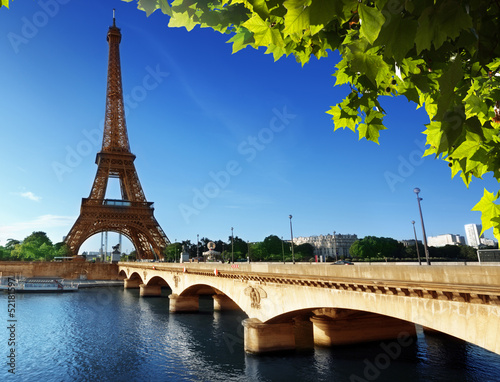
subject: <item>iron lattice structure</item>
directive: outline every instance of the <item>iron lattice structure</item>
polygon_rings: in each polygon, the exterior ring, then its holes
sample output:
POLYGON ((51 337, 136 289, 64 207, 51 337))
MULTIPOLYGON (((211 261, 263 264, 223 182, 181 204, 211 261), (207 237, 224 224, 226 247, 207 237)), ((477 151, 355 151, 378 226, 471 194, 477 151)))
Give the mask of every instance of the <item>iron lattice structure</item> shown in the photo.
POLYGON ((72 253, 76 255, 83 242, 96 233, 112 231, 120 233, 129 238, 135 247, 138 257, 142 259, 163 258, 163 249, 170 243, 154 216, 153 203, 147 201, 139 180, 134 164, 135 155, 130 152, 130 148, 126 125, 122 86, 119 46, 121 39, 120 29, 116 27, 114 18, 113 25, 109 29, 107 36, 109 51, 106 106, 102 150, 96 155, 97 173, 89 197, 83 198, 79 217, 64 240, 72 253), (107 185, 109 178, 118 178, 121 192, 121 199, 105 199, 107 185))

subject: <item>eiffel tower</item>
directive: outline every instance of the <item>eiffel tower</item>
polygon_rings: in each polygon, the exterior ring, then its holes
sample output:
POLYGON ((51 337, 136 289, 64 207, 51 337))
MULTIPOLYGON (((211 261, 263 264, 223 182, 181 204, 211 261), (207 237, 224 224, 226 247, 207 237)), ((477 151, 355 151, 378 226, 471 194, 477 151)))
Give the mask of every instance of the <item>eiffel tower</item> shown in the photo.
POLYGON ((65 242, 72 254, 76 255, 83 242, 94 234, 111 231, 120 233, 128 237, 135 247, 139 259, 145 259, 163 258, 163 250, 170 242, 153 215, 153 203, 147 201, 139 180, 134 164, 135 156, 130 150, 125 118, 120 62, 119 45, 121 41, 120 29, 116 27, 115 18, 113 13, 113 25, 108 29, 107 38, 109 49, 106 106, 102 148, 96 157, 97 171, 89 198, 83 198, 79 217, 66 237, 65 242), (121 192, 121 199, 105 199, 107 185, 109 178, 118 178, 121 192))

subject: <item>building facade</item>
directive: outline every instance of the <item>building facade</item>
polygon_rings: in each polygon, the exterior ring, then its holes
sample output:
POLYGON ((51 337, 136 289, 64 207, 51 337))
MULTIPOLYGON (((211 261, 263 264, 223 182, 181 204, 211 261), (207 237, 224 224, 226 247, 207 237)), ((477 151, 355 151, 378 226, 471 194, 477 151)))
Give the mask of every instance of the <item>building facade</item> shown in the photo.
POLYGON ((445 234, 441 235, 435 236, 430 236, 427 238, 429 247, 430 246, 437 247, 442 247, 448 245, 465 245, 465 239, 463 236, 456 234, 445 234))
POLYGON ((482 237, 484 238, 480 238, 480 243, 485 246, 498 246, 498 243, 495 241, 491 239, 489 239, 482 237))
POLYGON ((349 249, 354 242, 358 239, 356 234, 337 234, 333 234, 305 237, 298 237, 294 238, 294 245, 300 245, 306 243, 311 244, 314 248, 314 255, 322 256, 326 259, 328 257, 336 258, 349 256, 349 249))
POLYGON ((467 240, 467 244, 472 247, 477 248, 482 244, 480 239, 484 237, 481 234, 482 226, 477 224, 468 224, 464 226, 467 240))
MULTIPOLYGON (((399 242, 406 248, 411 246, 415 246, 415 239, 410 239, 408 240, 400 240, 399 242)), ((422 244, 422 241, 420 240, 417 241, 418 244, 422 244)))

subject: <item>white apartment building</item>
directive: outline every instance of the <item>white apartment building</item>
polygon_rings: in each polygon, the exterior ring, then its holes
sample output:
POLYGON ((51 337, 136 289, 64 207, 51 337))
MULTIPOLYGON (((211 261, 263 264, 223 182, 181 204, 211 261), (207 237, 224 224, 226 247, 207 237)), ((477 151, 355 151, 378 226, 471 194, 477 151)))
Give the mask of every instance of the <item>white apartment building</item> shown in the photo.
POLYGON ((334 258, 336 257, 349 256, 349 249, 354 242, 358 239, 356 234, 337 234, 333 234, 305 237, 297 237, 293 240, 295 245, 300 245, 306 243, 311 244, 314 248, 314 255, 323 256, 326 258, 330 256, 334 258))
POLYGON ((435 236, 430 236, 427 238, 428 244, 429 246, 438 247, 442 247, 448 245, 464 245, 465 243, 465 238, 462 236, 458 234, 445 234, 441 235, 435 236))
POLYGON ((477 224, 468 224, 464 226, 467 240, 467 244, 472 247, 477 248, 482 244, 480 239, 484 236, 480 234, 482 229, 482 226, 477 224))
POLYGON ((498 244, 497 242, 491 239, 484 238, 480 238, 480 242, 482 245, 489 246, 497 246, 498 244))

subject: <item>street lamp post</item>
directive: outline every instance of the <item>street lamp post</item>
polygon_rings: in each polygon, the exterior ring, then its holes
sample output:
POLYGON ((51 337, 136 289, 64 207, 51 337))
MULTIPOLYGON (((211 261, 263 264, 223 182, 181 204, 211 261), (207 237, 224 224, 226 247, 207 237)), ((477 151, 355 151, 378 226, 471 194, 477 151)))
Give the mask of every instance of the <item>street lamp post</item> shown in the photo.
POLYGON ((292 263, 295 264, 294 254, 293 239, 292 221, 292 215, 289 215, 290 222, 291 240, 291 245, 292 259, 292 263))
POLYGON ((333 231, 333 241, 334 253, 336 262, 338 260, 337 256, 336 241, 336 235, 335 237, 336 231, 333 231))
POLYGON ((234 242, 233 227, 231 227, 231 240, 232 256, 232 262, 234 265, 234 242))
POLYGON ((197 261, 199 261, 199 234, 197 234, 197 254, 196 258, 197 256, 197 261))
POLYGON ((413 226, 414 233, 417 256, 419 264, 420 265, 421 265, 421 261, 419 253, 418 244, 418 242, 415 227, 415 221, 412 220, 411 222, 413 226))
POLYGON ((427 242, 424 224, 423 218, 420 201, 424 199, 419 197, 420 189, 418 188, 414 188, 414 192, 416 193, 419 210, 421 221, 422 229, 423 233, 423 237, 425 254, 427 265, 431 265, 429 258, 429 256, 427 242))
POLYGON ((248 250, 247 248, 248 256, 248 263, 249 263, 251 262, 250 257, 250 250, 249 241, 247 241, 247 246, 248 250))

